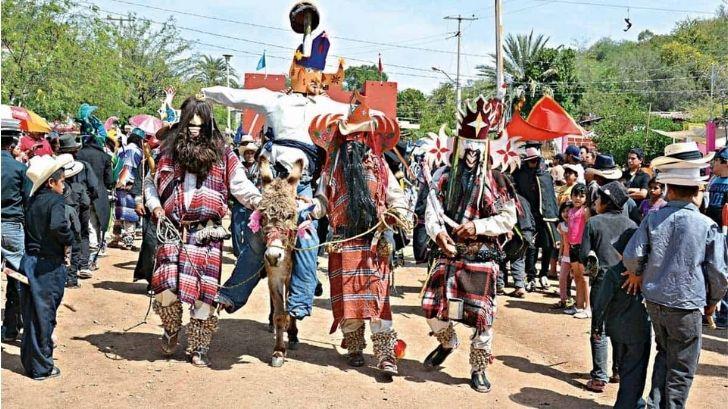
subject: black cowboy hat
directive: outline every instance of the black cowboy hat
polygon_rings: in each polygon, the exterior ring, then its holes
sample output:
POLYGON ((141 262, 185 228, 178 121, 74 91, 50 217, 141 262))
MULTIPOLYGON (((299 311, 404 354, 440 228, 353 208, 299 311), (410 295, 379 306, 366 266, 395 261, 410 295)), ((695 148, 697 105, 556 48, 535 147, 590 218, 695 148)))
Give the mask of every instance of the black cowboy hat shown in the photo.
POLYGON ((75 151, 81 148, 82 145, 81 136, 80 134, 69 133, 65 133, 60 136, 59 141, 59 153, 67 153, 75 151))

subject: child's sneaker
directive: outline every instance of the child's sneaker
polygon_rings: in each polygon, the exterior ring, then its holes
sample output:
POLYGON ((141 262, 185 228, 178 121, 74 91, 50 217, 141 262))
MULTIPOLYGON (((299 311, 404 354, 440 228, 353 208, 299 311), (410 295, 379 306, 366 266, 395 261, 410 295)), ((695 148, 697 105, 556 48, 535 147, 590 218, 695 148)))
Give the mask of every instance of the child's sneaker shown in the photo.
POLYGON ((541 277, 540 278, 540 284, 541 288, 545 290, 549 288, 550 286, 550 284, 547 276, 543 276, 541 277))
POLYGON ((581 319, 586 319, 591 318, 591 310, 587 309, 579 309, 573 316, 574 318, 581 319))
POLYGON ((569 315, 573 315, 577 313, 577 309, 573 306, 569 308, 568 308, 563 311, 563 313, 569 315))

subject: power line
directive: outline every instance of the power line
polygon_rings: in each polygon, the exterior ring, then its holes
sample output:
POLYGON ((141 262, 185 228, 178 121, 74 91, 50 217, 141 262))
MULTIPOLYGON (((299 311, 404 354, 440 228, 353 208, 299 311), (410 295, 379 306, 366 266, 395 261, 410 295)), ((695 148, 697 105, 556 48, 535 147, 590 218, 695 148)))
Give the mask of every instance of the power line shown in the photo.
POLYGON ((593 2, 564 0, 535 0, 543 2, 548 1, 556 3, 579 5, 587 5, 610 8, 627 9, 634 9, 654 11, 672 12, 691 13, 713 15, 715 12, 707 12, 698 10, 680 9, 664 8, 658 7, 638 6, 626 4, 609 4, 593 2))
MULTIPOLYGON (((137 3, 124 0, 109 0, 109 1, 150 9, 183 15, 223 22, 246 25, 259 28, 271 29, 272 30, 290 32, 289 29, 244 21, 204 15, 177 10, 137 3)), ((381 46, 430 52, 435 53, 456 54, 456 51, 445 50, 411 46, 394 43, 364 40, 360 39, 338 36, 328 36, 331 38, 346 41, 381 46)), ((488 57, 488 55, 476 54, 467 54, 468 56, 481 57, 488 57)), ((462 55, 466 55, 464 52, 462 55)))
MULTIPOLYGON (((228 35, 215 33, 195 28, 182 26, 174 24, 177 29, 223 38, 246 42, 259 45, 291 51, 291 47, 239 37, 228 35)), ((359 62, 371 65, 376 65, 379 63, 374 61, 338 55, 333 54, 333 57, 359 62)), ((422 68, 396 64, 387 64, 388 66, 410 70, 431 73, 431 69, 422 68)), ((168 23, 156 21, 148 18, 134 17, 138 20, 160 25, 167 25, 168 23)), ((124 15, 123 13, 115 12, 108 10, 102 9, 96 6, 99 11, 119 15, 124 15)), ((466 77, 470 79, 479 79, 479 77, 472 75, 462 75, 462 77, 466 77)), ((434 78, 438 79, 441 77, 419 75, 419 77, 428 78, 434 78)), ((336 67, 336 64, 327 64, 330 66, 336 67)), ((83 3, 96 5, 93 3, 85 2, 83 3)), ((406 74, 399 73, 401 76, 406 74)), ((112 0, 115 1, 122 1, 120 0, 112 0)))

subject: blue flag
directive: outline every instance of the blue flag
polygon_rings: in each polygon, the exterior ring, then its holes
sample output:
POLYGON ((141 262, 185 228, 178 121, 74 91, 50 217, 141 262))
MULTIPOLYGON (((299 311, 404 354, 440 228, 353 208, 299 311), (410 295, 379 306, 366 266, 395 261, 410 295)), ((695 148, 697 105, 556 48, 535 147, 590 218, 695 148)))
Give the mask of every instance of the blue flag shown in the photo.
POLYGON ((266 67, 266 61, 265 52, 264 50, 263 54, 259 60, 257 65, 256 70, 260 70, 266 67))

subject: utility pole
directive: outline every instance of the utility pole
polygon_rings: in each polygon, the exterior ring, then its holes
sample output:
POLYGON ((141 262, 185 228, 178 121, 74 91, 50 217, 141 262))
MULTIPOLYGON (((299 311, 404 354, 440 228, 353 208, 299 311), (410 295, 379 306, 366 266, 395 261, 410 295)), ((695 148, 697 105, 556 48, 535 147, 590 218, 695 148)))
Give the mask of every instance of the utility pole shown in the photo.
POLYGON ((116 18, 112 17, 109 15, 107 15, 106 20, 109 21, 114 22, 118 22, 120 31, 125 22, 130 22, 134 21, 134 17, 122 17, 116 18))
POLYGON ((502 32, 501 7, 501 0, 495 0, 495 18, 496 40, 496 96, 502 99, 505 93, 503 86, 504 81, 503 62, 502 32))
POLYGON ((474 14, 470 17, 463 17, 460 15, 455 16, 447 16, 443 19, 450 20, 458 20, 458 28, 455 36, 457 37, 457 59, 456 82, 456 101, 457 109, 459 109, 461 104, 461 98, 460 75, 460 59, 461 39, 462 35, 461 26, 462 21, 474 21, 478 19, 474 14))
MULTIPOLYGON (((226 67, 226 85, 229 89, 230 85, 230 66, 229 62, 232 55, 230 54, 223 54, 224 59, 225 57, 226 67)), ((231 109, 229 106, 227 109, 227 130, 231 130, 231 109)))

